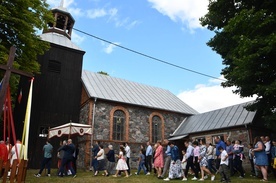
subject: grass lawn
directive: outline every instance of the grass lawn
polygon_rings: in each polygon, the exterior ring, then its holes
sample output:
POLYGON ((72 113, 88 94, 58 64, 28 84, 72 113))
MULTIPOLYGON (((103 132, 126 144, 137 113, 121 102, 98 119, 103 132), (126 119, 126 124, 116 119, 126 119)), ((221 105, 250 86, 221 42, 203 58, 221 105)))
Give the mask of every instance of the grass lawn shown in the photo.
MULTIPOLYGON (((140 174, 142 175, 134 175, 134 171, 132 171, 132 176, 128 178, 122 177, 118 177, 116 178, 111 176, 107 177, 100 175, 104 172, 100 172, 98 176, 93 176, 93 172, 87 171, 78 170, 77 176, 76 178, 72 178, 72 176, 64 177, 58 177, 54 174, 58 171, 56 170, 52 170, 52 176, 47 178, 44 174, 39 178, 33 176, 39 171, 30 169, 27 172, 26 183, 48 183, 52 182, 59 183, 72 183, 70 182, 79 183, 91 183, 89 182, 98 183, 147 183, 147 182, 151 183, 155 183, 166 182, 161 179, 157 179, 156 177, 152 175, 147 176, 140 174)), ((251 177, 247 175, 244 179, 240 179, 236 177, 231 177, 231 182, 234 183, 241 183, 239 182, 246 183, 260 183, 260 179, 252 177, 251 177)), ((269 178, 270 182, 276 182, 276 179, 271 175, 269 178)), ((218 174, 214 182, 220 182, 220 177, 218 174)), ((184 181, 178 180, 172 180, 168 182, 182 182, 184 181)), ((189 180, 193 177, 190 176, 188 181, 185 182, 200 182, 198 181, 193 181, 189 180)), ((211 182, 209 178, 203 182, 211 182)))

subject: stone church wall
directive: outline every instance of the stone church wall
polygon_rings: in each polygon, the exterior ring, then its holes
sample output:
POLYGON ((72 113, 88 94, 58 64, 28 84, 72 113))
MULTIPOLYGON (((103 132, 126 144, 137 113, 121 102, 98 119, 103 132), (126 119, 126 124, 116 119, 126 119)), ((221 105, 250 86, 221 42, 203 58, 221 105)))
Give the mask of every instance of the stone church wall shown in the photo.
MULTIPOLYGON (((145 145, 150 138, 149 125, 149 118, 152 113, 158 113, 163 116, 164 122, 164 134, 163 138, 169 138, 169 137, 186 117, 184 114, 174 113, 165 111, 157 110, 130 105, 121 104, 102 101, 97 101, 96 104, 94 122, 94 140, 100 141, 106 148, 108 144, 112 144, 116 153, 118 152, 120 141, 113 141, 110 137, 110 111, 115 107, 119 106, 124 108, 129 114, 128 142, 131 148, 131 168, 137 168, 137 161, 139 150, 141 145, 145 145)), ((80 113, 80 123, 88 123, 89 116, 92 116, 92 114, 89 115, 89 109, 91 106, 87 103, 81 108, 80 113)), ((85 148, 89 148, 89 146, 80 143, 80 148, 83 152, 80 151, 79 161, 84 161, 78 165, 82 167, 88 166, 86 157, 86 161, 84 153, 90 150, 84 150, 85 148)))

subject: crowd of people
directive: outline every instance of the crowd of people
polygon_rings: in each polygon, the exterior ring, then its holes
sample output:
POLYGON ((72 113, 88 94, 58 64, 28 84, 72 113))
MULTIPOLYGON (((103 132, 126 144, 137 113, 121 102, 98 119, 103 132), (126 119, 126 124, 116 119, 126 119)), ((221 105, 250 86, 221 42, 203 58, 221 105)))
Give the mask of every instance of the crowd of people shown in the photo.
MULTIPOLYGON (((184 181, 191 180, 203 181, 208 178, 212 181, 216 179, 216 174, 220 174, 220 182, 231 182, 231 176, 237 176, 242 180, 245 176, 245 171, 243 167, 243 162, 248 155, 251 165, 251 176, 261 177, 261 181, 268 181, 268 172, 272 172, 276 178, 275 167, 270 166, 276 156, 276 140, 270 141, 269 137, 254 137, 254 143, 248 145, 249 152, 246 155, 244 151, 244 146, 240 140, 229 140, 224 141, 217 135, 214 139, 215 144, 209 143, 207 145, 205 139, 201 139, 193 141, 185 141, 184 144, 185 148, 180 151, 177 145, 172 141, 164 140, 164 142, 158 141, 152 146, 148 141, 145 146, 141 145, 138 157, 138 163, 136 175, 140 175, 142 170, 144 175, 150 175, 153 173, 158 179, 162 179, 165 181, 169 181, 173 179, 180 179, 184 181)), ((106 171, 105 176, 112 175, 117 178, 124 171, 127 178, 131 175, 129 166, 130 148, 127 143, 125 143, 120 145, 120 153, 116 156, 113 149, 112 145, 108 145, 110 149, 106 155, 107 161, 105 166, 95 166, 95 163, 92 163, 95 171, 95 175, 97 175, 99 171, 106 171), (112 155, 111 165, 110 163, 110 150, 112 155), (119 159, 116 166, 116 160, 115 156, 119 159)), ((93 148, 93 152, 97 154, 96 150, 100 145, 96 144, 93 148)))
MULTIPOLYGON (((240 179, 245 178, 245 172, 243 166, 244 159, 247 155, 251 166, 251 176, 261 177, 261 181, 268 181, 268 174, 271 173, 276 177, 276 140, 271 141, 269 137, 258 136, 254 138, 253 144, 248 144, 249 154, 244 153, 244 146, 241 141, 237 140, 232 141, 228 138, 225 142, 218 136, 214 136, 214 144, 210 143, 206 144, 205 139, 200 139, 193 141, 184 141, 184 148, 180 151, 177 145, 172 141, 164 140, 163 142, 158 141, 152 146, 149 141, 145 145, 141 145, 137 161, 137 168, 136 175, 140 175, 142 169, 145 175, 155 175, 158 179, 162 179, 165 181, 169 181, 173 179, 180 179, 184 181, 191 180, 203 181, 208 178, 212 181, 216 179, 216 174, 220 173, 220 182, 231 182, 231 177, 237 174, 240 179)), ((108 150, 104 151, 104 145, 97 142, 92 147, 92 157, 91 166, 95 177, 102 171, 104 176, 108 176, 119 177, 124 173, 126 177, 132 176, 130 165, 131 149, 127 142, 123 143, 119 146, 119 153, 116 155, 112 145, 108 145, 108 150)), ((72 143, 72 139, 63 142, 58 150, 58 176, 62 177, 66 175, 70 175, 76 178, 76 159, 78 152, 78 148, 72 143)), ((12 163, 15 159, 19 159, 23 158, 22 151, 24 147, 19 140, 13 146, 0 140, 0 158, 5 164, 8 160, 12 163)), ((47 176, 51 176, 51 166, 53 147, 48 140, 42 149, 44 153, 39 172, 34 176, 39 177, 45 167, 47 170, 47 176)))

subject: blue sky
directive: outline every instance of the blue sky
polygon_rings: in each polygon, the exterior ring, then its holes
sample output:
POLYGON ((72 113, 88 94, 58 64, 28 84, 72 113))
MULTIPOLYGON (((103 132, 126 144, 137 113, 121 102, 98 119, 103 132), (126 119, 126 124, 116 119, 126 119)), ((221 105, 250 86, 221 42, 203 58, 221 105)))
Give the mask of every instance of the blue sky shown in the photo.
MULTIPOLYGON (((201 26, 198 18, 207 13, 208 0, 77 0, 64 0, 63 5, 72 15, 75 20, 75 28, 101 38, 122 46, 164 61, 189 69, 219 78, 223 78, 220 73, 223 67, 221 58, 205 44, 207 41, 214 36, 214 33, 201 26)), ((84 56, 83 69, 95 72, 102 71, 106 72, 111 76, 125 79, 136 82, 158 87, 169 90, 181 99, 199 112, 203 112, 247 101, 253 99, 240 99, 239 96, 232 94, 231 88, 224 89, 220 85, 221 80, 216 80, 159 62, 123 49, 73 30, 72 41, 86 52, 84 56)), ((61 0, 47 0, 46 2, 52 7, 60 6, 61 0)))

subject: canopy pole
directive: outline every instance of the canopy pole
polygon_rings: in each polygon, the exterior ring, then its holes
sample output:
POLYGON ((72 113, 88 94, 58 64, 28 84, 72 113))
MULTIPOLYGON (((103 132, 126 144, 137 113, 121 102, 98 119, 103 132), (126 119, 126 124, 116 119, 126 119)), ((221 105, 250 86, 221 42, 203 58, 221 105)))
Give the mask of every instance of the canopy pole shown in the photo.
POLYGON ((91 153, 90 156, 90 167, 92 164, 92 148, 91 148, 93 144, 94 138, 94 127, 95 115, 95 111, 97 98, 95 98, 94 101, 92 115, 91 132, 92 131, 91 137, 91 141, 90 152, 91 153))

